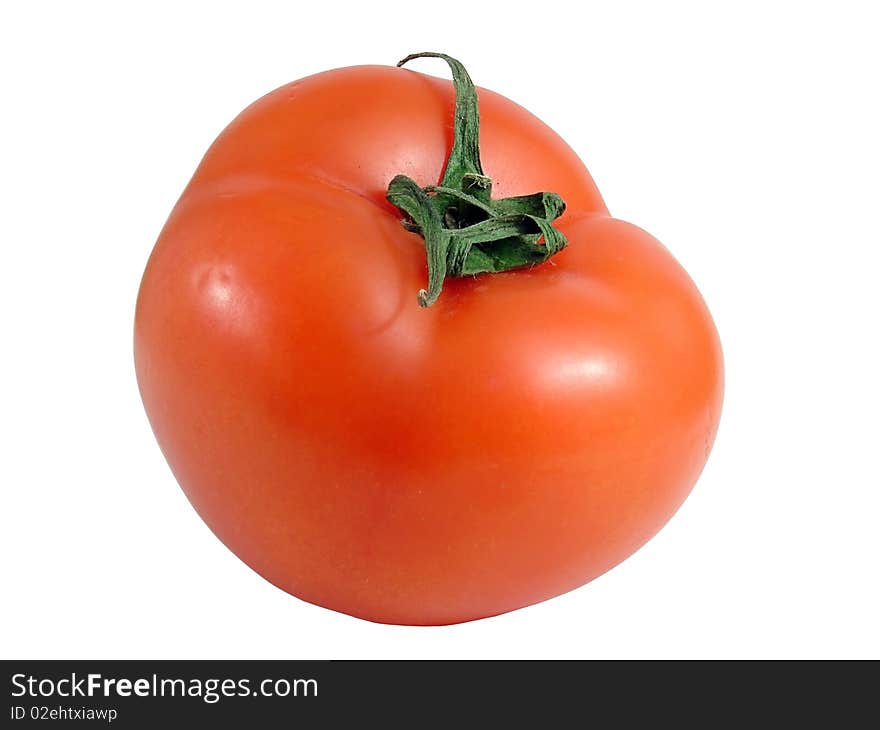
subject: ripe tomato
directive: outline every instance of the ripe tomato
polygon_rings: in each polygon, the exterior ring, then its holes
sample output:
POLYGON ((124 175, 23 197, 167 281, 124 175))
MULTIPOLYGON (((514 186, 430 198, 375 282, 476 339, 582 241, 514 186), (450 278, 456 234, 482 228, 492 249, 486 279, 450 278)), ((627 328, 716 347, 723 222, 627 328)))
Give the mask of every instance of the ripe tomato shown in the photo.
POLYGON ((385 196, 390 182, 402 173, 422 185, 440 183, 453 142, 454 87, 450 82, 395 67, 365 66, 329 71, 284 86, 251 105, 215 140, 172 213, 148 262, 137 303, 134 358, 143 401, 160 446, 191 503, 218 537, 261 576, 302 599, 369 620, 403 624, 445 624, 491 616, 547 599, 585 583, 626 558, 660 529, 685 499, 706 461, 717 428, 722 400, 722 357, 714 324, 693 282, 665 248, 642 229, 610 217, 589 172, 560 137, 524 109, 491 91, 479 90, 481 160, 495 199, 553 190, 567 203, 566 212, 553 224, 569 244, 544 264, 513 270, 447 279, 430 307, 420 307, 415 293, 426 285, 426 245, 385 196))

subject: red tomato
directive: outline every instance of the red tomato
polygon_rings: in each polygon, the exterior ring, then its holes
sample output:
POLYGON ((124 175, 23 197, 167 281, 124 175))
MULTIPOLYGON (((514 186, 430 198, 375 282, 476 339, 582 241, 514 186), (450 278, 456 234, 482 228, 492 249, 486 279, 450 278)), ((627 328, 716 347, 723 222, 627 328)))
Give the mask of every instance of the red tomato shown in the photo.
POLYGON ((385 199, 390 180, 402 172, 422 185, 439 183, 452 145, 453 85, 400 67, 363 66, 326 72, 284 86, 248 107, 214 142, 172 213, 148 262, 137 302, 134 360, 143 401, 160 446, 191 503, 219 538, 260 575, 303 600, 374 621, 407 624, 447 624, 491 616, 550 598, 588 582, 630 555, 660 529, 688 495, 706 460, 716 432, 722 401, 722 355, 713 321, 692 281, 665 248, 645 231, 610 216, 586 168, 561 138, 526 110, 490 91, 480 90, 482 160, 496 198, 552 190, 564 199, 568 209, 556 223, 569 245, 544 264, 518 270, 447 279, 434 305, 420 308, 415 296, 427 281, 425 243, 400 224, 401 213, 385 199))

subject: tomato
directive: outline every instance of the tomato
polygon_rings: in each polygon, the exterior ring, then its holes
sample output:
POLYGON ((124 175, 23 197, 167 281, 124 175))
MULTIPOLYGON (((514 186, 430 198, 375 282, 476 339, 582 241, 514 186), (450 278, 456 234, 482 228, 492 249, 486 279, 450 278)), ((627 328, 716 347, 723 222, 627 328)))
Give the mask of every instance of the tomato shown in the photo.
MULTIPOLYGON (((610 216, 585 166, 562 139, 530 113, 498 94, 479 89, 479 146, 493 201, 548 190, 565 202, 565 212, 551 224, 568 244, 543 263, 491 273, 447 277, 425 303, 426 239, 386 197, 390 183, 401 174, 423 186, 440 183, 460 127, 453 84, 400 67, 363 66, 324 72, 284 86, 249 106, 213 143, 162 230, 143 277, 135 316, 135 364, 143 402, 161 448, 190 502, 221 541, 264 578, 306 601, 374 621, 418 625, 455 623, 494 615, 539 602, 584 584, 628 557, 663 526, 686 497, 704 466, 718 426, 723 391, 722 354, 713 321, 695 285, 669 252, 644 230, 610 216)), ((547 222, 532 230, 531 248, 549 244, 547 222)), ((536 224, 521 214, 516 225, 536 224)))

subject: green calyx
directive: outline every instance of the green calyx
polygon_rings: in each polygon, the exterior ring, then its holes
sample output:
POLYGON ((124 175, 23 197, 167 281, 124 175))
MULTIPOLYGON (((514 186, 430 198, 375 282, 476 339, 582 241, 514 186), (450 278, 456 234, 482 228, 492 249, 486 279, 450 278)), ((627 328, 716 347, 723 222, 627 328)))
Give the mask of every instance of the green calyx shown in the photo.
POLYGON ((451 68, 456 93, 453 144, 440 185, 421 187, 406 175, 398 175, 389 183, 386 198, 406 215, 402 225, 424 237, 428 262, 428 288, 418 292, 420 306, 428 307, 438 299, 446 277, 496 273, 534 265, 544 261, 564 247, 568 241, 551 223, 565 211, 565 203, 557 193, 544 192, 495 200, 491 198, 492 180, 483 174, 479 150, 479 113, 476 89, 466 70, 460 62, 444 54, 426 52, 409 55, 400 62, 399 67, 415 58, 432 57, 443 59, 451 68))

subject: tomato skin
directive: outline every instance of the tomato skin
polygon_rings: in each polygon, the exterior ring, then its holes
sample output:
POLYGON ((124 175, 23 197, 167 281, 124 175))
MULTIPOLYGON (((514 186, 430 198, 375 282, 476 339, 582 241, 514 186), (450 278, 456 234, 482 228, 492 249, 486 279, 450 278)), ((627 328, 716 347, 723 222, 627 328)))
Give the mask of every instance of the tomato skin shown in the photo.
POLYGON ((159 444, 191 503, 218 537, 253 569, 281 588, 307 601, 377 622, 442 625, 494 615, 550 598, 587 582, 627 557, 661 528, 688 494, 706 461, 719 421, 723 384, 721 348, 712 320, 694 284, 665 248, 641 229, 611 217, 582 162, 548 127, 505 98, 480 90, 483 163, 499 197, 553 189, 569 204, 558 224, 571 244, 550 261, 532 269, 448 281, 434 306, 420 309, 414 296, 426 279, 422 240, 399 225, 400 214, 383 197, 390 178, 401 172, 424 184, 438 182, 451 142, 452 84, 396 67, 357 67, 319 74, 281 88, 251 106, 223 132, 210 149, 160 235, 142 281, 135 322, 135 361, 142 397, 159 444))

